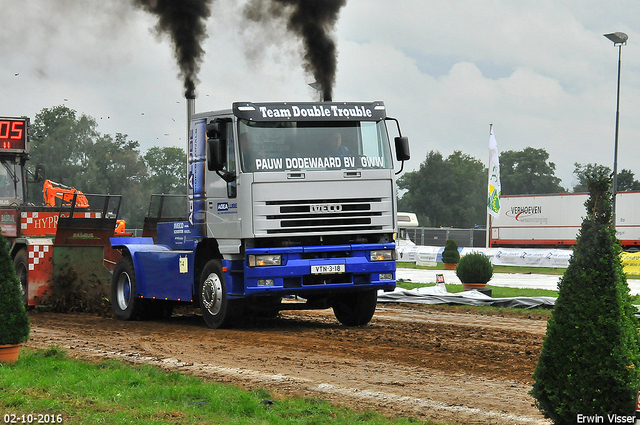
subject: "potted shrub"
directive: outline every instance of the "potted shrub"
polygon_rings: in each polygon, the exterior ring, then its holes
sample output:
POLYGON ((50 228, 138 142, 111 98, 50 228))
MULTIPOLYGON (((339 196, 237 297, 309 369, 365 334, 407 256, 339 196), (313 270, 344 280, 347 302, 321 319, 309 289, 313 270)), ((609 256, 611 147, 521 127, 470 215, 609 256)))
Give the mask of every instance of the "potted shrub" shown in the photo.
POLYGON ((475 252, 466 255, 461 258, 456 268, 456 274, 462 283, 465 290, 478 289, 482 289, 486 287, 486 283, 492 278, 493 272, 493 267, 489 258, 481 252, 475 252))
POLYGON ((0 362, 13 362, 17 360, 19 349, 22 343, 28 340, 30 331, 29 318, 23 300, 20 283, 16 275, 12 260, 9 255, 8 246, 6 239, 0 235, 0 362))
POLYGON ((442 259, 444 266, 446 270, 452 270, 456 269, 456 266, 460 259, 460 255, 458 249, 456 241, 452 239, 447 239, 444 249, 442 253, 442 259))

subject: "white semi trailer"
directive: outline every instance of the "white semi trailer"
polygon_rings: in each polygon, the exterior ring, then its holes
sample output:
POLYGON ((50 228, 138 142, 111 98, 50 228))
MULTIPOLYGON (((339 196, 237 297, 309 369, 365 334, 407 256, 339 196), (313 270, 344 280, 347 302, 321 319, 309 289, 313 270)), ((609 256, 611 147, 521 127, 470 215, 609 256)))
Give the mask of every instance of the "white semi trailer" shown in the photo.
MULTIPOLYGON (((501 198, 501 210, 499 216, 492 219, 491 225, 490 242, 490 247, 504 247, 513 246, 524 247, 547 246, 568 246, 575 245, 577 235, 586 212, 585 204, 589 195, 585 193, 571 194, 526 195, 505 196, 501 198)), ((616 200, 616 223, 617 236, 625 250, 640 246, 640 192, 636 191, 618 192, 616 200)))

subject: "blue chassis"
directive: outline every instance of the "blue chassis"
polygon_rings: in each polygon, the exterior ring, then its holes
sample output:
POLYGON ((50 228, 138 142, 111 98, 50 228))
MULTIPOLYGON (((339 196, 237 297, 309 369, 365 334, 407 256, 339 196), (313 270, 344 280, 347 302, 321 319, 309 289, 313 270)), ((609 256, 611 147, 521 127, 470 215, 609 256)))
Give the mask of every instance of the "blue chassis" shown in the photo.
MULTIPOLYGON (((274 248, 251 248, 245 250, 245 261, 234 261, 222 260, 223 270, 229 299, 234 299, 261 296, 277 296, 298 295, 303 297, 358 290, 378 290, 391 291, 396 287, 395 275, 396 265, 395 261, 369 261, 370 250, 395 249, 395 243, 378 243, 376 244, 364 244, 274 248), (282 254, 282 266, 254 267, 247 267, 247 255, 282 254), (317 275, 313 279, 311 272, 311 265, 335 265, 345 264, 345 273, 338 275, 317 275), (259 287, 258 280, 273 279, 273 285, 259 287), (342 252, 342 257, 321 258, 331 252, 342 252), (380 280, 380 274, 391 274, 391 280, 380 280)), ((173 247, 163 244, 154 244, 153 238, 111 238, 112 247, 129 251, 133 261, 136 284, 136 297, 191 302, 196 289, 196 279, 194 275, 195 253, 196 242, 173 247)))

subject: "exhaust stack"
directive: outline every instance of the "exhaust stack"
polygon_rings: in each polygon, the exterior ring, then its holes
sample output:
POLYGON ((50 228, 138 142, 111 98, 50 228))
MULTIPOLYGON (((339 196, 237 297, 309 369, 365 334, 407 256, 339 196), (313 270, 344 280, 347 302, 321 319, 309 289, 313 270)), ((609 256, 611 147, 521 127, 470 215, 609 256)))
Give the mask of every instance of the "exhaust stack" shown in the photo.
MULTIPOLYGON (((187 176, 187 180, 189 179, 189 172, 190 168, 189 164, 190 140, 190 122, 192 117, 195 113, 195 97, 186 97, 186 130, 186 141, 185 152, 187 153, 186 158, 187 176)), ((187 189, 189 186, 189 182, 187 181, 187 189)), ((191 203, 191 199, 189 202, 191 203)))
POLYGON ((192 98, 187 97, 186 99, 187 111, 186 110, 187 118, 186 123, 187 131, 187 135, 186 139, 187 143, 187 148, 188 150, 188 146, 190 134, 190 124, 191 118, 195 113, 195 97, 190 97, 192 98))

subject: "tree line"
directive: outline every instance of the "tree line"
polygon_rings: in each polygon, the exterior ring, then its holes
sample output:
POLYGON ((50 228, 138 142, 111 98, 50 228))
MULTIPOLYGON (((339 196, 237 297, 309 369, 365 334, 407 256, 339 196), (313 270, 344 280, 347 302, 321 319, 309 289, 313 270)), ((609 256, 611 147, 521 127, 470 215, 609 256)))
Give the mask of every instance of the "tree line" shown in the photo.
MULTIPOLYGON (((45 166, 46 179, 75 188, 86 194, 109 194, 122 195, 122 202, 118 217, 125 219, 128 228, 141 228, 148 208, 151 193, 186 194, 186 163, 185 150, 177 147, 152 147, 145 154, 141 153, 139 141, 130 140, 126 134, 117 133, 113 136, 99 133, 97 121, 91 117, 77 112, 63 105, 40 110, 32 122, 30 132, 31 150, 28 168, 33 172, 36 164, 45 166)), ((29 184, 29 201, 37 205, 42 204, 42 182, 33 182, 29 184)))
MULTIPOLYGON (((416 213, 421 226, 430 227, 443 227, 472 228, 486 223, 488 171, 481 161, 460 151, 455 151, 445 159, 440 152, 430 151, 417 170, 405 173, 397 180, 398 188, 402 193, 398 201, 398 210, 416 213)), ((503 195, 566 193, 570 191, 561 185, 561 180, 555 174, 555 164, 549 161, 549 154, 543 149, 529 147, 518 151, 512 150, 500 152, 500 178, 503 195)), ((575 163, 573 173, 577 180, 570 192, 576 193, 588 191, 587 184, 588 176, 599 173, 611 176, 612 170, 604 165, 575 163)), ((640 183, 629 169, 618 172, 617 185, 619 191, 640 190, 640 183)))
MULTIPOLYGON (((76 188, 85 193, 122 195, 123 199, 119 215, 126 220, 128 228, 142 228, 151 193, 186 194, 186 155, 184 149, 175 147, 153 147, 143 154, 138 141, 130 140, 126 134, 117 133, 113 136, 99 133, 97 120, 61 105, 43 109, 37 114, 31 125, 31 170, 38 164, 45 165, 47 179, 76 188)), ((469 228, 486 223, 487 169, 481 161, 458 150, 445 158, 440 152, 430 151, 417 170, 404 173, 398 180, 398 187, 402 193, 398 201, 398 210, 416 212, 421 226, 469 228)), ((555 165, 545 150, 528 147, 519 151, 509 150, 500 153, 502 195, 562 193, 568 191, 555 174, 555 165)), ((587 176, 599 171, 610 176, 611 168, 597 164, 575 164, 574 175, 578 179, 571 192, 587 192, 587 176)), ((640 190, 640 184, 629 169, 618 172, 617 186, 619 191, 640 190)), ((42 181, 29 186, 29 202, 42 204, 42 181)))

